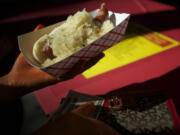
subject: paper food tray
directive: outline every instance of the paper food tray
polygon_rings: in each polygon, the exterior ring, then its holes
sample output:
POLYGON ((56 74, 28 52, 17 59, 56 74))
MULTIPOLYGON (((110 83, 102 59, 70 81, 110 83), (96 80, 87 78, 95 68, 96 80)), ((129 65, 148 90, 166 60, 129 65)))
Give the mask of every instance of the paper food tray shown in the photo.
MULTIPOLYGON (((32 52, 34 43, 42 36, 51 32, 55 27, 59 26, 64 22, 60 22, 41 29, 35 32, 31 32, 18 36, 18 41, 20 50, 27 61, 27 62, 33 66, 46 72, 56 77, 60 77, 71 69, 80 59, 83 60, 87 60, 87 61, 93 57, 94 57, 103 51, 114 45, 118 43, 122 40, 126 30, 130 16, 130 14, 122 13, 115 13, 111 11, 108 11, 109 16, 110 20, 114 23, 115 27, 110 31, 101 37, 85 47, 62 60, 57 63, 54 64, 47 67, 43 68, 41 66, 33 57, 33 56, 32 52)), ((99 9, 97 9, 89 13, 93 16, 96 16, 99 9)))

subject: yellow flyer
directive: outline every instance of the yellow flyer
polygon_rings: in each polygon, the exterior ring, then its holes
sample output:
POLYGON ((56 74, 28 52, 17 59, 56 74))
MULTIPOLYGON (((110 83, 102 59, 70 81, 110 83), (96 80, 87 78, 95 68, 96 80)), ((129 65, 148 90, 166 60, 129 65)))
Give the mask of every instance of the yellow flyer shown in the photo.
POLYGON ((144 58, 155 54, 161 52, 179 45, 180 43, 180 42, 174 40, 168 37, 156 32, 150 30, 142 26, 132 23, 131 22, 128 26, 124 40, 110 48, 105 51, 104 50, 105 57, 104 57, 95 65, 89 69, 82 73, 85 78, 90 78, 104 73, 119 67, 124 66, 128 64, 144 58))

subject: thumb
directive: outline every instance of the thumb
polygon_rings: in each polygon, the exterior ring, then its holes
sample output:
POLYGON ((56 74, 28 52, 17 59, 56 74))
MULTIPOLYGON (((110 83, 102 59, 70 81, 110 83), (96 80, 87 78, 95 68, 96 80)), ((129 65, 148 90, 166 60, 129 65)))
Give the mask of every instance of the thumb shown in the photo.
POLYGON ((80 106, 72 111, 74 113, 85 116, 90 116, 88 115, 92 114, 95 109, 95 107, 93 103, 94 102, 87 102, 87 103, 80 106))
POLYGON ((49 74, 41 70, 37 69, 33 68, 35 69, 31 69, 33 70, 33 76, 36 76, 37 82, 38 80, 41 84, 42 81, 42 85, 47 84, 45 85, 50 85, 61 81, 61 79, 60 78, 56 78, 49 74))

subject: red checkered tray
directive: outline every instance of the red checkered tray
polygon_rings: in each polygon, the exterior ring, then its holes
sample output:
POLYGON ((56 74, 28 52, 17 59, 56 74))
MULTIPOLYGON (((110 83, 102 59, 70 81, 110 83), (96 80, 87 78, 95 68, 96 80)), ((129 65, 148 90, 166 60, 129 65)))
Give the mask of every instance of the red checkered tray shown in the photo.
MULTIPOLYGON (((80 60, 88 60, 97 55, 108 48, 116 44, 122 40, 126 30, 130 16, 131 15, 127 14, 123 13, 124 14, 114 13, 110 11, 109 12, 109 17, 111 21, 115 24, 115 28, 98 39, 92 43, 83 48, 77 52, 66 58, 60 61, 59 62, 45 68, 41 68, 39 64, 35 61, 32 55, 32 50, 34 42, 40 37, 44 34, 48 34, 55 26, 56 24, 35 32, 31 32, 20 36, 18 37, 19 47, 24 56, 29 63, 34 66, 56 77, 60 77, 65 73, 69 71, 73 66, 75 64, 80 60)), ((91 12, 90 12, 92 16, 96 15, 98 11, 98 9, 91 12)))

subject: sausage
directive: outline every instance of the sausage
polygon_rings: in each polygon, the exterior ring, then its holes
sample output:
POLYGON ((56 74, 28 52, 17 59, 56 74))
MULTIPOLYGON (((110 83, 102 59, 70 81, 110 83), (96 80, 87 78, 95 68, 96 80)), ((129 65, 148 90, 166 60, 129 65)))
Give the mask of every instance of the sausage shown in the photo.
POLYGON ((51 59, 55 58, 55 56, 53 54, 52 48, 47 44, 42 48, 42 52, 46 55, 45 56, 51 59))
POLYGON ((106 19, 108 15, 108 11, 105 7, 105 3, 102 3, 99 11, 95 18, 95 19, 101 21, 99 22, 104 22, 106 19))

